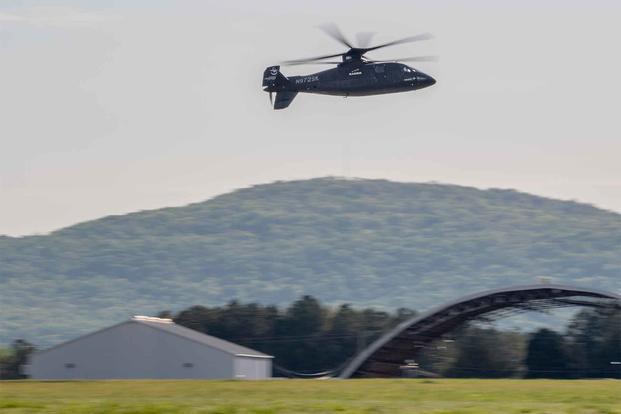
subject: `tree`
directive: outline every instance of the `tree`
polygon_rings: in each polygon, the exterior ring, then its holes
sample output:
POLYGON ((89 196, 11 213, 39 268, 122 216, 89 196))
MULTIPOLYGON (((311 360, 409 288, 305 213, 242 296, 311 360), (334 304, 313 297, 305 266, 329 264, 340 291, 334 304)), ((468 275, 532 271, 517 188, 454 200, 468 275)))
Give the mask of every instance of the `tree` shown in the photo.
POLYGON ((293 303, 287 310, 284 326, 289 334, 295 334, 310 335, 318 332, 322 329, 324 322, 324 312, 316 298, 306 295, 293 303))
POLYGON ((527 378, 567 378, 570 374, 568 369, 569 362, 566 353, 566 344, 562 336, 557 332, 547 329, 540 329, 531 336, 527 348, 527 355, 525 360, 526 374, 527 378))
POLYGON ((330 326, 326 333, 328 339, 324 345, 324 349, 326 360, 326 364, 335 367, 352 357, 355 352, 359 352, 364 345, 366 332, 361 327, 361 323, 359 313, 348 304, 342 304, 331 316, 330 326))
POLYGON ((23 369, 28 362, 29 357, 36 349, 33 345, 26 341, 21 339, 18 339, 13 342, 7 355, 4 356, 0 362, 0 379, 22 379, 27 377, 23 369))
POLYGON ((455 360, 447 370, 446 375, 456 377, 498 378, 516 376, 520 371, 523 352, 523 338, 520 333, 512 332, 502 332, 492 328, 482 328, 475 326, 471 326, 457 332, 455 344, 456 352, 455 360))
POLYGON ((570 361, 572 370, 579 376, 592 377, 611 377, 620 378, 621 372, 618 365, 611 364, 610 362, 621 361, 621 312, 615 311, 589 309, 577 313, 569 324, 567 331, 567 340, 570 351, 570 361))

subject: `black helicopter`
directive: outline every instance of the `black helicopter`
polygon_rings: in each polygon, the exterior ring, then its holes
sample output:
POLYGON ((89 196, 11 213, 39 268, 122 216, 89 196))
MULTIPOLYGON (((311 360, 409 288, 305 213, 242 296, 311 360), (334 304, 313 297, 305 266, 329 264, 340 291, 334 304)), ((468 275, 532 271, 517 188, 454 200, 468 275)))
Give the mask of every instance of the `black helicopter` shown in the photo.
POLYGON ((389 46, 430 39, 431 35, 426 33, 401 39, 370 47, 367 46, 373 33, 359 33, 358 38, 359 47, 355 47, 344 36, 337 26, 333 24, 319 26, 330 36, 349 48, 347 52, 310 58, 281 62, 286 65, 317 64, 337 64, 334 68, 308 75, 286 77, 280 71, 280 66, 271 66, 266 69, 263 76, 263 90, 270 93, 270 101, 275 109, 286 109, 299 92, 341 96, 365 96, 409 91, 421 89, 434 85, 436 81, 430 76, 400 62, 409 61, 436 61, 436 56, 421 56, 385 61, 368 60, 365 53, 389 46), (342 62, 330 62, 324 60, 341 56, 342 62), (272 95, 275 91, 276 95, 275 103, 272 95))

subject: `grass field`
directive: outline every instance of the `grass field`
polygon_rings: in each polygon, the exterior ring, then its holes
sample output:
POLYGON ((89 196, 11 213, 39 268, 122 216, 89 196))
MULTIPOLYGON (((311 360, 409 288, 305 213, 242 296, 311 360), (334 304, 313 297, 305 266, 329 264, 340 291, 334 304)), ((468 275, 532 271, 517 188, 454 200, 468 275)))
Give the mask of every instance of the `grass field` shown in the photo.
POLYGON ((169 413, 237 414, 248 413, 260 414, 283 413, 434 413, 438 414, 461 413, 524 413, 621 414, 621 381, 609 380, 455 380, 444 379, 440 380, 279 380, 258 382, 244 381, 103 381, 57 382, 11 381, 0 382, 0 412, 4 414, 27 413, 113 413, 136 414, 169 413))

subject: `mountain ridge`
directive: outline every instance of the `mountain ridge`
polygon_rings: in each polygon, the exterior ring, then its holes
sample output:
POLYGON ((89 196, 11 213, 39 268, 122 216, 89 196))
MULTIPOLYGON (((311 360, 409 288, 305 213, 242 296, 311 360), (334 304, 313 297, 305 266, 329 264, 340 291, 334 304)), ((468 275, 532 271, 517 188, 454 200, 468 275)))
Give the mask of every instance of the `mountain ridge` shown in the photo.
POLYGON ((8 326, 0 328, 0 342, 7 342, 17 336, 47 344, 140 313, 151 313, 165 309, 180 309, 194 304, 219 305, 232 299, 282 304, 309 293, 328 303, 350 302, 360 306, 427 308, 433 304, 483 289, 534 282, 544 275, 555 282, 619 290, 621 271, 621 215, 586 204, 552 199, 504 189, 482 190, 470 187, 432 183, 399 183, 386 180, 348 180, 330 177, 256 185, 185 206, 142 211, 83 222, 43 235, 0 237, 0 300, 7 305, 8 326))
POLYGON ((394 181, 386 179, 373 179, 358 177, 327 176, 307 179, 285 180, 279 180, 272 182, 251 185, 232 190, 203 200, 176 206, 170 206, 144 209, 122 213, 105 215, 101 217, 86 220, 67 225, 50 231, 14 236, 6 234, 0 234, 0 239, 20 239, 33 237, 50 236, 78 226, 82 226, 97 222, 104 220, 112 220, 116 218, 127 218, 148 213, 172 210, 200 205, 215 199, 236 193, 252 190, 259 187, 268 186, 285 183, 291 184, 312 181, 328 181, 332 180, 336 181, 357 182, 381 182, 399 184, 411 184, 450 187, 488 192, 507 192, 525 195, 549 201, 564 203, 569 203, 586 208, 591 208, 603 213, 610 213, 614 215, 621 215, 621 213, 611 209, 604 208, 588 202, 571 199, 559 199, 547 196, 533 194, 515 189, 494 187, 484 188, 433 181, 425 182, 416 182, 394 181))

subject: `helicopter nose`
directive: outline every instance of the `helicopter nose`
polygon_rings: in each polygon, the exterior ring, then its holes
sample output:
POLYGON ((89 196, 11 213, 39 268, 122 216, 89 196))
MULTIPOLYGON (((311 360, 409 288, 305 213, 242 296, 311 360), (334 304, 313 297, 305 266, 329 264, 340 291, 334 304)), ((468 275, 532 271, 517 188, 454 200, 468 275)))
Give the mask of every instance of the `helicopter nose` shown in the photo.
POLYGON ((419 85, 423 88, 431 86, 435 84, 436 80, 432 77, 428 75, 421 72, 419 72, 418 77, 418 81, 419 85))

